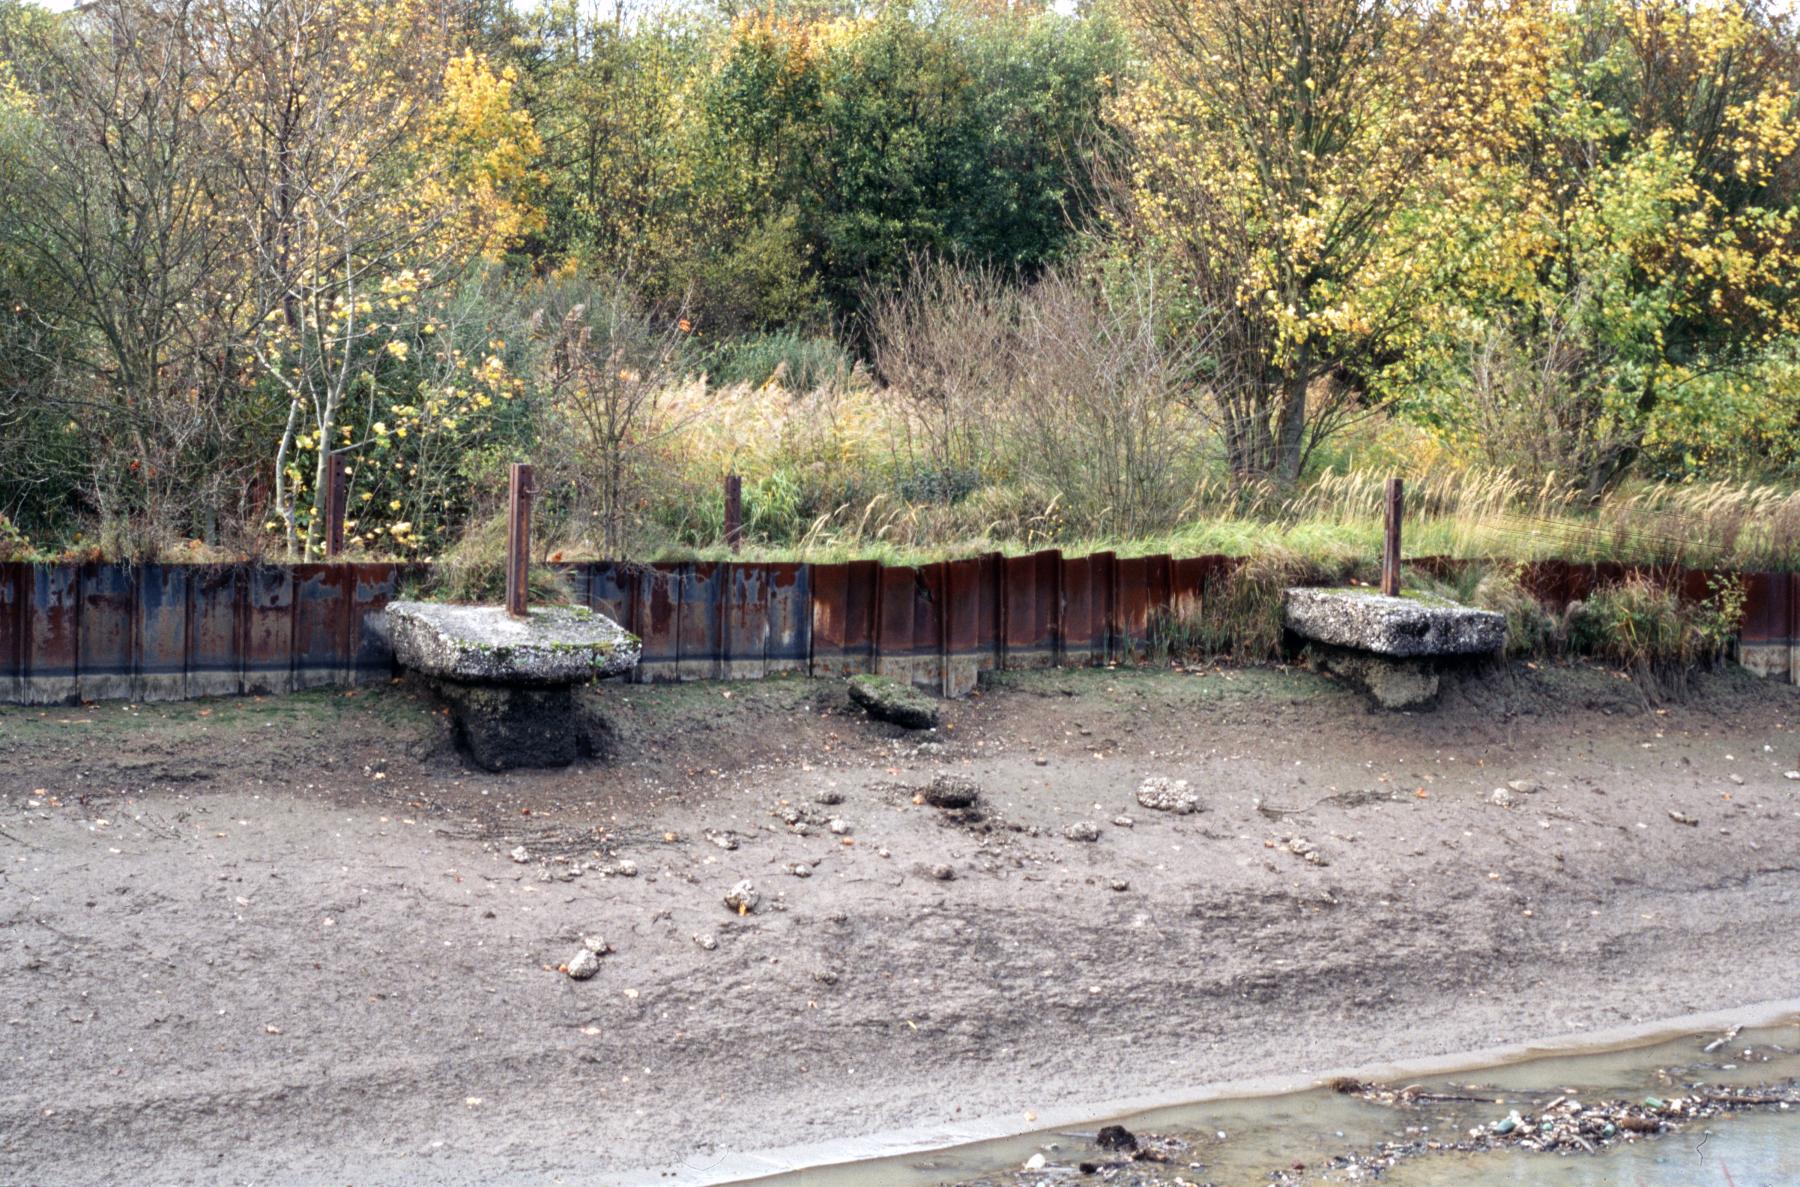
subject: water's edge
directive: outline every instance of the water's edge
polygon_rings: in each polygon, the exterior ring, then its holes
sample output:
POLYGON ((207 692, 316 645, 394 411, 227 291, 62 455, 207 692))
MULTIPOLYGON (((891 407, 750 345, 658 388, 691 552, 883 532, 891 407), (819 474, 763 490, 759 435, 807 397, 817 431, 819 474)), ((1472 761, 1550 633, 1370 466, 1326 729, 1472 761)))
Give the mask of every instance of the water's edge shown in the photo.
POLYGON ((1086 1128, 1152 1111, 1224 1101, 1283 1096, 1316 1088, 1320 1083, 1339 1076, 1377 1083, 1489 1070, 1552 1057, 1596 1055, 1645 1047, 1737 1026, 1752 1029, 1800 1023, 1800 998, 1787 998, 1729 1009, 1683 1015, 1619 1027, 1434 1056, 1218 1082, 1147 1095, 1045 1110, 1029 1121, 1017 1113, 808 1144, 719 1156, 704 1167, 684 1165, 647 1168, 606 1179, 622 1187, 641 1183, 685 1187, 754 1183, 807 1171, 818 1171, 1025 1136, 1050 1130, 1086 1128))

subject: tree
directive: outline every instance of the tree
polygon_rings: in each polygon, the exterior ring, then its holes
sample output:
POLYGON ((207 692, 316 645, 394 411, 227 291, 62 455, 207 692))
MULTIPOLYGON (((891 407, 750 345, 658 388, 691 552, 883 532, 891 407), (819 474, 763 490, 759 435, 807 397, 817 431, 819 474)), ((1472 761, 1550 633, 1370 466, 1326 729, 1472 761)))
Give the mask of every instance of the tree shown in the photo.
POLYGON ((234 82, 227 94, 242 237, 255 249, 256 354, 263 371, 286 395, 287 412, 275 456, 275 503, 289 551, 311 556, 321 546, 327 471, 332 454, 362 450, 371 440, 344 432, 346 403, 360 384, 372 391, 408 358, 406 335, 427 318, 421 296, 474 260, 491 257, 541 224, 524 197, 538 145, 531 121, 515 104, 512 77, 492 72, 473 52, 457 53, 445 16, 428 0, 262 0, 235 13, 226 44, 234 82))
POLYGON ((226 183, 217 152, 218 97, 231 81, 210 52, 209 37, 221 10, 205 0, 121 0, 87 8, 62 21, 8 21, 3 55, 19 74, 8 120, 27 129, 27 151, 0 172, 6 250, 36 281, 25 333, 59 342, 58 363, 69 369, 38 392, 90 442, 88 495, 110 544, 129 555, 153 551, 173 536, 194 531, 199 510, 216 504, 243 467, 222 444, 245 362, 230 333, 241 299, 227 281, 239 268, 243 247, 220 214, 226 183))
POLYGON ((1349 378, 1390 351, 1428 277, 1421 261, 1390 249, 1394 219, 1432 178, 1438 156, 1459 150, 1455 136, 1467 126, 1466 59, 1450 42, 1448 22, 1415 0, 1127 0, 1130 25, 1147 60, 1144 75, 1125 95, 1116 113, 1135 150, 1124 179, 1118 222, 1133 244, 1185 283, 1193 310, 1219 320, 1209 392, 1232 471, 1292 483, 1314 444, 1338 424, 1348 404, 1309 408, 1309 395, 1326 377, 1349 378))
POLYGON ((679 314, 665 320, 654 315, 626 284, 613 281, 550 283, 530 296, 539 305, 532 315, 537 380, 549 397, 541 457, 545 477, 565 491, 567 515, 578 525, 597 521, 600 528, 599 546, 604 557, 626 557, 655 448, 685 422, 669 416, 665 402, 683 367, 682 348, 691 323, 679 314))
POLYGON ((1791 412, 1766 406, 1769 359, 1790 357, 1800 294, 1800 43, 1791 20, 1754 3, 1689 4, 1674 0, 1596 0, 1570 9, 1540 0, 1522 5, 1492 44, 1498 59, 1516 64, 1507 87, 1519 100, 1501 113, 1505 133, 1486 158, 1470 158, 1450 201, 1421 211, 1432 236, 1471 262, 1454 284, 1416 320, 1414 375, 1402 376, 1417 415, 1450 438, 1499 462, 1554 470, 1590 493, 1604 490, 1651 453, 1671 471, 1694 470, 1725 443, 1765 431, 1769 415, 1791 424, 1791 412))

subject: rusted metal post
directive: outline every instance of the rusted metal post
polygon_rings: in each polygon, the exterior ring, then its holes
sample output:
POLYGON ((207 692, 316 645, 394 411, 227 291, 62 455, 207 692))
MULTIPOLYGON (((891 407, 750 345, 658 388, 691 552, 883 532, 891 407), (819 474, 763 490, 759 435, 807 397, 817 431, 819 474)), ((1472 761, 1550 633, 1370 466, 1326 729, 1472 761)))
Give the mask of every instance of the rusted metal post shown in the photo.
POLYGON ((724 530, 725 540, 734 554, 740 551, 743 533, 741 477, 734 473, 729 473, 724 480, 724 530))
POLYGON ((327 557, 336 557, 344 551, 348 488, 346 459, 342 454, 334 452, 329 456, 327 470, 325 549, 327 557))
POLYGON ((506 610, 514 617, 524 617, 528 614, 527 603, 531 502, 535 491, 531 464, 516 463, 511 466, 507 534, 506 581, 506 610))
POLYGON ((1385 500, 1385 540, 1382 567, 1381 592, 1390 597, 1399 597, 1401 589, 1401 528, 1403 513, 1403 479, 1391 478, 1386 481, 1385 500))

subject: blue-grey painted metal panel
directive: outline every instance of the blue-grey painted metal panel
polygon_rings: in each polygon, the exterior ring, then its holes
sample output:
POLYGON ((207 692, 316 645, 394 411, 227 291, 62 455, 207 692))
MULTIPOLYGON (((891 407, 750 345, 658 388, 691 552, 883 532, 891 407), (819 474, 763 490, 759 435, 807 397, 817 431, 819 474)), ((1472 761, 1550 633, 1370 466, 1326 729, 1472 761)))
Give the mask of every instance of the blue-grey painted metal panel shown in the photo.
POLYGON ((236 695, 243 691, 244 633, 248 595, 248 569, 234 565, 195 566, 188 575, 186 686, 189 697, 236 695))
POLYGON ((292 691, 294 604, 294 572, 284 567, 258 565, 247 568, 243 623, 239 626, 243 643, 243 691, 248 694, 274 694, 292 691))
POLYGON ((25 701, 25 616, 30 604, 28 584, 30 569, 25 565, 13 563, 0 563, 0 703, 21 703, 25 701))
POLYGON ((79 569, 68 565, 35 566, 32 575, 32 596, 26 623, 26 702, 36 704, 76 703, 79 699, 78 666, 79 569))
POLYGON ((135 621, 133 631, 133 664, 131 694, 137 700, 178 700, 187 696, 189 588, 192 571, 190 566, 149 564, 136 570, 135 621))

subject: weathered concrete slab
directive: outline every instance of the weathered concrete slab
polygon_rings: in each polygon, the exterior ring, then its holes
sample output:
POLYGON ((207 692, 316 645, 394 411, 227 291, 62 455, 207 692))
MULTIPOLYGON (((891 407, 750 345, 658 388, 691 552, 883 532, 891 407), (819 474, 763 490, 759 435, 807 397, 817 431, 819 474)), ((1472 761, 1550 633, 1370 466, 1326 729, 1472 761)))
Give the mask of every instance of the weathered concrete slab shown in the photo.
POLYGON ((1388 657, 1417 658, 1483 655, 1503 648, 1506 636, 1505 616, 1426 595, 1391 597, 1356 588, 1303 588, 1286 590, 1285 620, 1288 631, 1311 641, 1388 657))
POLYGON ((527 620, 514 619, 500 607, 397 601, 386 608, 388 629, 397 660, 405 667, 431 677, 465 683, 516 686, 567 686, 630 670, 639 659, 640 641, 608 617, 580 607, 533 607, 527 620))

